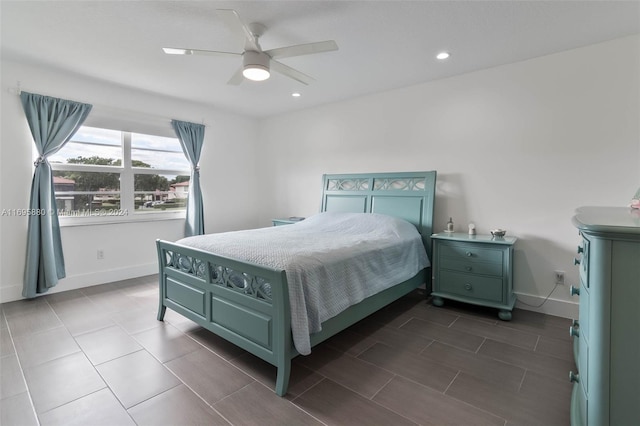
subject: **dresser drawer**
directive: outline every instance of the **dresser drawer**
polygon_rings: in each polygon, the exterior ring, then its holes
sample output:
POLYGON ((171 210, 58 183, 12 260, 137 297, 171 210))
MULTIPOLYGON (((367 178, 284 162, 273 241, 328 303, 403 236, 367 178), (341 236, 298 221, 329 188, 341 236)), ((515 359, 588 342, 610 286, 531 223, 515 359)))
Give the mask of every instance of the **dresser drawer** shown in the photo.
POLYGON ((579 338, 579 346, 578 363, 577 368, 579 373, 580 379, 580 384, 583 388, 585 395, 589 395, 589 389, 588 385, 589 381, 589 376, 588 372, 589 368, 589 348, 587 338, 586 340, 581 334, 579 338))
POLYGON ((441 252, 440 255, 444 257, 454 257, 465 258, 473 261, 490 262, 497 263, 501 265, 503 261, 503 251, 498 249, 483 248, 478 246, 457 244, 455 245, 442 244, 440 248, 441 252))
POLYGON ((440 266, 441 268, 460 272, 495 276, 502 277, 503 273, 503 267, 502 263, 473 262, 459 257, 446 257, 442 256, 440 260, 440 266))
POLYGON ((438 291, 469 298, 485 300, 499 303, 503 303, 503 282, 501 278, 494 278, 441 270, 438 282, 439 286, 438 291))
POLYGON ((580 260, 579 267, 579 271, 581 282, 585 287, 589 287, 589 252, 590 246, 589 241, 585 238, 583 238, 582 244, 578 246, 578 254, 581 255, 579 259, 580 260))
POLYGON ((589 324, 590 301, 590 294, 583 281, 581 280, 580 286, 579 305, 579 320, 580 334, 588 339, 589 338, 590 322, 589 324))

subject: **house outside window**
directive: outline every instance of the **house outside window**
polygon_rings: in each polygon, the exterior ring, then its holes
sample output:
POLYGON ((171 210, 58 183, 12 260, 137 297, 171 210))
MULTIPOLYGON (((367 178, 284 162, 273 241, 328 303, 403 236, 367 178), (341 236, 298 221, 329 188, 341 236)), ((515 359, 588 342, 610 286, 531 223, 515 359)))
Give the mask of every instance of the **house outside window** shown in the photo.
POLYGON ((48 159, 53 170, 55 195, 59 218, 96 218, 140 220, 184 216, 188 194, 190 167, 177 138, 173 138, 122 131, 83 126, 63 148, 48 159))

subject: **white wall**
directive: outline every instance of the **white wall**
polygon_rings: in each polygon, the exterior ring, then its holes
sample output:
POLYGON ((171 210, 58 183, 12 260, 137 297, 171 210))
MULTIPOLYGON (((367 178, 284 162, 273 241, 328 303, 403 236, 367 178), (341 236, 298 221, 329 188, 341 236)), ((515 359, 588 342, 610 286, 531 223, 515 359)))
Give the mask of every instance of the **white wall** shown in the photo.
MULTIPOLYGON (((515 288, 521 301, 539 303, 553 288, 553 270, 565 270, 567 283, 578 283, 577 271, 572 262, 578 237, 570 221, 575 208, 582 205, 625 205, 640 184, 640 37, 634 36, 536 59, 257 121, 217 111, 205 106, 157 96, 83 78, 4 61, 1 70, 0 208, 26 208, 32 173, 32 143, 18 97, 6 91, 21 80, 24 90, 144 113, 140 116, 170 117, 204 123, 208 126, 201 161, 207 231, 212 232, 270 225, 270 218, 294 215, 309 216, 319 210, 321 174, 325 173, 426 170, 437 169, 436 232, 451 215, 460 230, 473 220, 481 233, 500 226, 517 238, 515 288)), ((151 273, 156 271, 155 238, 178 239, 182 234, 183 221, 63 228, 62 235, 68 274, 53 291, 58 291, 151 273), (95 258, 97 248, 105 249, 105 260, 95 258)), ((26 219, 2 216, 0 224, 0 302, 20 298, 26 239, 26 219)), ((576 315, 575 301, 568 296, 568 286, 557 289, 540 311, 571 317, 576 315)))
MULTIPOLYGON (((294 215, 308 216, 318 211, 320 203, 320 181, 322 173, 333 173, 438 170, 435 222, 435 231, 443 230, 450 215, 459 230, 465 230, 469 221, 474 221, 480 234, 496 227, 506 228, 509 235, 518 237, 515 258, 515 287, 519 300, 538 305, 554 287, 554 270, 566 271, 566 284, 578 284, 577 268, 572 264, 579 236, 570 221, 575 208, 584 205, 626 205, 640 184, 640 65, 640 37, 634 36, 535 59, 266 119, 260 123, 260 157, 264 159, 261 223, 267 225, 270 218, 294 215)), ((569 317, 577 315, 576 301, 568 296, 568 286, 557 288, 543 308, 523 307, 569 317)))
MULTIPOLYGON (((206 230, 211 232, 237 229, 257 226, 258 218, 255 207, 257 194, 255 166, 256 121, 221 112, 202 105, 162 97, 76 76, 3 60, 1 71, 1 96, 0 191, 0 209, 14 209, 27 208, 33 168, 32 151, 33 144, 18 96, 8 93, 20 80, 23 90, 94 104, 95 112, 103 117, 112 114, 115 121, 138 123, 150 131, 157 127, 162 133, 170 129, 169 118, 205 123, 205 139, 200 162, 205 214, 206 230)), ((150 274, 157 272, 155 238, 175 240, 183 236, 184 220, 169 221, 141 222, 112 225, 62 227, 61 231, 67 276, 49 293, 150 274), (104 260, 97 260, 97 249, 104 249, 104 260)), ((0 226, 0 303, 21 298, 26 242, 27 222, 25 217, 2 216, 0 226)))

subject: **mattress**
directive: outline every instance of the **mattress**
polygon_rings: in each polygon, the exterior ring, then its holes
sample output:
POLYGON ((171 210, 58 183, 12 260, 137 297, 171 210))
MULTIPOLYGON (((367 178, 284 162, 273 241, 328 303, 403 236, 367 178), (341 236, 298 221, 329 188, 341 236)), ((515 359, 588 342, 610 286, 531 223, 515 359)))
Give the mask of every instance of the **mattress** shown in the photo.
POLYGON ((401 219, 381 214, 323 212, 291 225, 195 236, 182 239, 177 243, 217 254, 285 271, 288 282, 292 333, 295 349, 304 356, 311 352, 309 335, 322 330, 322 323, 355 304, 385 289, 407 280, 430 265, 421 237, 414 225, 401 219))

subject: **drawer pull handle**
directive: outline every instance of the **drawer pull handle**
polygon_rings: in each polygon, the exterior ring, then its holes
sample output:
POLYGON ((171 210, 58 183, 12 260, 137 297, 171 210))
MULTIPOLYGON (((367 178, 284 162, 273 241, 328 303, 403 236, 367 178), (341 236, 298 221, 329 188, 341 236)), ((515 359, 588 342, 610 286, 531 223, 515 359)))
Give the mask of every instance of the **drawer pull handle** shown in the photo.
POLYGON ((576 258, 574 258, 574 265, 580 265, 581 262, 580 259, 576 258))
POLYGON ((579 332, 576 328, 572 327, 570 327, 570 337, 579 337, 579 332))
POLYGON ((472 257, 473 254, 471 254, 473 253, 468 251, 465 253, 467 257, 472 257))
POLYGON ((465 290, 470 291, 472 290, 472 285, 468 283, 464 285, 465 290))
POLYGON ((583 253, 584 253, 584 249, 583 247, 579 245, 577 248, 577 252, 578 254, 583 253))
POLYGON ((570 371, 569 374, 569 378, 570 382, 574 383, 578 383, 580 382, 579 378, 579 374, 573 373, 573 371, 570 371))
POLYGON ((469 272, 472 271, 472 267, 471 266, 467 266, 466 265, 465 270, 469 272))
POLYGON ((573 321, 572 319, 572 327, 580 328, 579 327, 579 321, 574 319, 573 321))
POLYGON ((573 284, 570 288, 570 294, 571 296, 576 295, 580 296, 580 288, 576 287, 574 287, 573 284))

